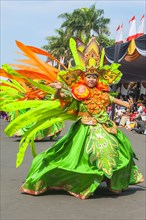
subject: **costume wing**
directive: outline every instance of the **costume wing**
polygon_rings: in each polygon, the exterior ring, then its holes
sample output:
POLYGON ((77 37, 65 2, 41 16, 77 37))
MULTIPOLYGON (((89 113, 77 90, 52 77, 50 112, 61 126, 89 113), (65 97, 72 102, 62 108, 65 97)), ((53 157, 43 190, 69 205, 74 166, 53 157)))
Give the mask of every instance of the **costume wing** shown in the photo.
POLYGON ((16 166, 17 168, 22 163, 24 158, 25 152, 29 144, 30 144, 33 156, 37 155, 36 154, 34 142, 34 135, 40 130, 50 127, 53 123, 62 122, 65 120, 75 120, 76 116, 72 114, 69 114, 60 107, 60 103, 59 100, 50 101, 36 100, 28 100, 24 102, 23 101, 15 102, 8 104, 4 106, 3 110, 7 111, 18 110, 26 108, 30 108, 31 109, 27 112, 19 116, 6 127, 5 132, 8 136, 12 136, 16 131, 28 125, 33 124, 35 124, 25 133, 20 142, 19 149, 19 151, 17 155, 16 166))
POLYGON ((99 81, 107 85, 117 84, 120 81, 123 74, 122 73, 118 68, 119 68, 121 64, 114 63, 110 65, 105 65, 101 67, 100 66, 99 72, 100 74, 99 81))

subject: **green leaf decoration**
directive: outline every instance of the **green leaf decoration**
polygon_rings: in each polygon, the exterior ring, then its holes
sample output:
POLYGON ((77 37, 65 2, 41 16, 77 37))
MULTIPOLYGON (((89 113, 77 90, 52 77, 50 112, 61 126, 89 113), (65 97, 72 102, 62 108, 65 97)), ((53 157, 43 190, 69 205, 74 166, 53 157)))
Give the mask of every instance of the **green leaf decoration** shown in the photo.
POLYGON ((114 97, 117 97, 119 93, 117 92, 110 92, 110 95, 114 97))
POLYGON ((81 65, 78 54, 76 47, 76 41, 72 38, 70 38, 69 45, 71 51, 76 65, 78 66, 79 65, 80 66, 81 65))
POLYGON ((101 52, 101 56, 99 66, 99 68, 103 67, 104 61, 105 52, 104 47, 101 52))

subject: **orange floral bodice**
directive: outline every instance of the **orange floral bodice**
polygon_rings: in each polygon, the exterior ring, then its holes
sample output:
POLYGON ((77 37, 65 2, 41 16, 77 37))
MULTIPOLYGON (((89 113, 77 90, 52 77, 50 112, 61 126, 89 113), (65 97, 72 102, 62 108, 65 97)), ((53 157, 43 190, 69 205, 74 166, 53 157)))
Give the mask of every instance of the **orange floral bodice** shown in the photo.
POLYGON ((106 111, 106 108, 110 105, 110 101, 109 94, 106 92, 101 91, 96 88, 92 88, 94 89, 89 89, 90 93, 89 97, 81 102, 83 102, 83 103, 86 107, 89 113, 93 115, 99 114, 102 110, 106 111))
POLYGON ((98 124, 96 123, 98 122, 103 123, 109 120, 109 119, 106 108, 111 104, 111 97, 108 92, 105 92, 99 89, 98 87, 90 88, 83 84, 77 83, 72 89, 72 94, 75 99, 79 101, 80 101, 79 104, 78 116, 82 118, 81 120, 83 124, 94 125, 98 124))

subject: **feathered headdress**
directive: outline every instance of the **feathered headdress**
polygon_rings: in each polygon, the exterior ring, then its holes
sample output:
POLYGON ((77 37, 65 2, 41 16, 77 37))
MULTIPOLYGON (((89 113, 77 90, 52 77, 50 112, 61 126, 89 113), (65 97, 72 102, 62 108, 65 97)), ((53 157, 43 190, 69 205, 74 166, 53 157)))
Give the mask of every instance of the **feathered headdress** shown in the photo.
POLYGON ((69 46, 72 53, 75 64, 75 67, 70 68, 70 70, 62 71, 61 71, 57 74, 58 76, 58 80, 62 80, 69 86, 71 86, 81 78, 82 78, 88 74, 96 74, 99 78, 99 82, 101 82, 107 85, 117 84, 120 80, 122 76, 122 74, 118 68, 119 68, 120 64, 112 63, 114 64, 108 65, 104 65, 104 49, 105 48, 101 49, 99 43, 96 41, 95 37, 92 37, 87 45, 86 45, 78 39, 76 40, 75 41, 72 37, 70 40, 69 46))

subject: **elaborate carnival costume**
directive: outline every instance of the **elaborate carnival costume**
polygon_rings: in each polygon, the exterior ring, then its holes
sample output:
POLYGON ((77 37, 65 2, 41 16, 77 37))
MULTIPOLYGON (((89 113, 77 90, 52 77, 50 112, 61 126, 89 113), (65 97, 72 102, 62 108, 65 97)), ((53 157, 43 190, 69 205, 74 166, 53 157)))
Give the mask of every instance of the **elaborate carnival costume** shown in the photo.
MULTIPOLYGON (((31 167, 27 176, 26 180, 21 187, 22 192, 34 195, 38 195, 50 189, 61 189, 65 190, 76 197, 83 199, 87 198, 92 195, 100 185, 102 181, 106 181, 110 189, 117 192, 125 189, 131 184, 136 184, 142 181, 143 177, 134 161, 136 157, 132 149, 131 144, 127 137, 116 126, 109 118, 106 109, 113 102, 114 98, 110 95, 108 86, 118 82, 123 74, 118 70, 119 64, 112 64, 111 66, 103 65, 104 56, 100 54, 99 45, 93 37, 88 45, 78 49, 78 47, 73 39, 70 40, 70 46, 76 65, 68 70, 67 69, 57 72, 56 79, 62 83, 63 87, 60 91, 65 94, 65 99, 60 98, 56 100, 43 103, 39 107, 34 103, 33 105, 38 107, 30 113, 25 115, 25 121, 30 116, 32 121, 36 121, 34 128, 30 130, 27 134, 21 141, 19 152, 18 152, 16 165, 19 166, 23 160, 25 150, 28 143, 32 143, 32 152, 34 149, 32 135, 38 130, 40 125, 46 127, 55 121, 51 117, 55 117, 56 121, 71 120, 75 120, 67 134, 58 141, 49 149, 39 154, 33 159, 31 167), (98 76, 98 82, 95 88, 89 88, 84 81, 84 76, 89 74, 94 74, 98 76), (40 117, 35 118, 38 111, 42 113, 40 117), (48 124, 44 123, 47 116, 50 120, 48 124), (44 114, 48 115, 45 117, 44 114)), ((20 126, 15 127, 18 121, 24 117, 19 117, 9 126, 5 130, 9 136, 20 126)), ((5 105, 3 109, 9 109, 9 105, 5 105)), ((15 108, 18 108, 17 103, 15 103, 15 108)), ((52 91, 50 87, 50 92, 52 91)))

